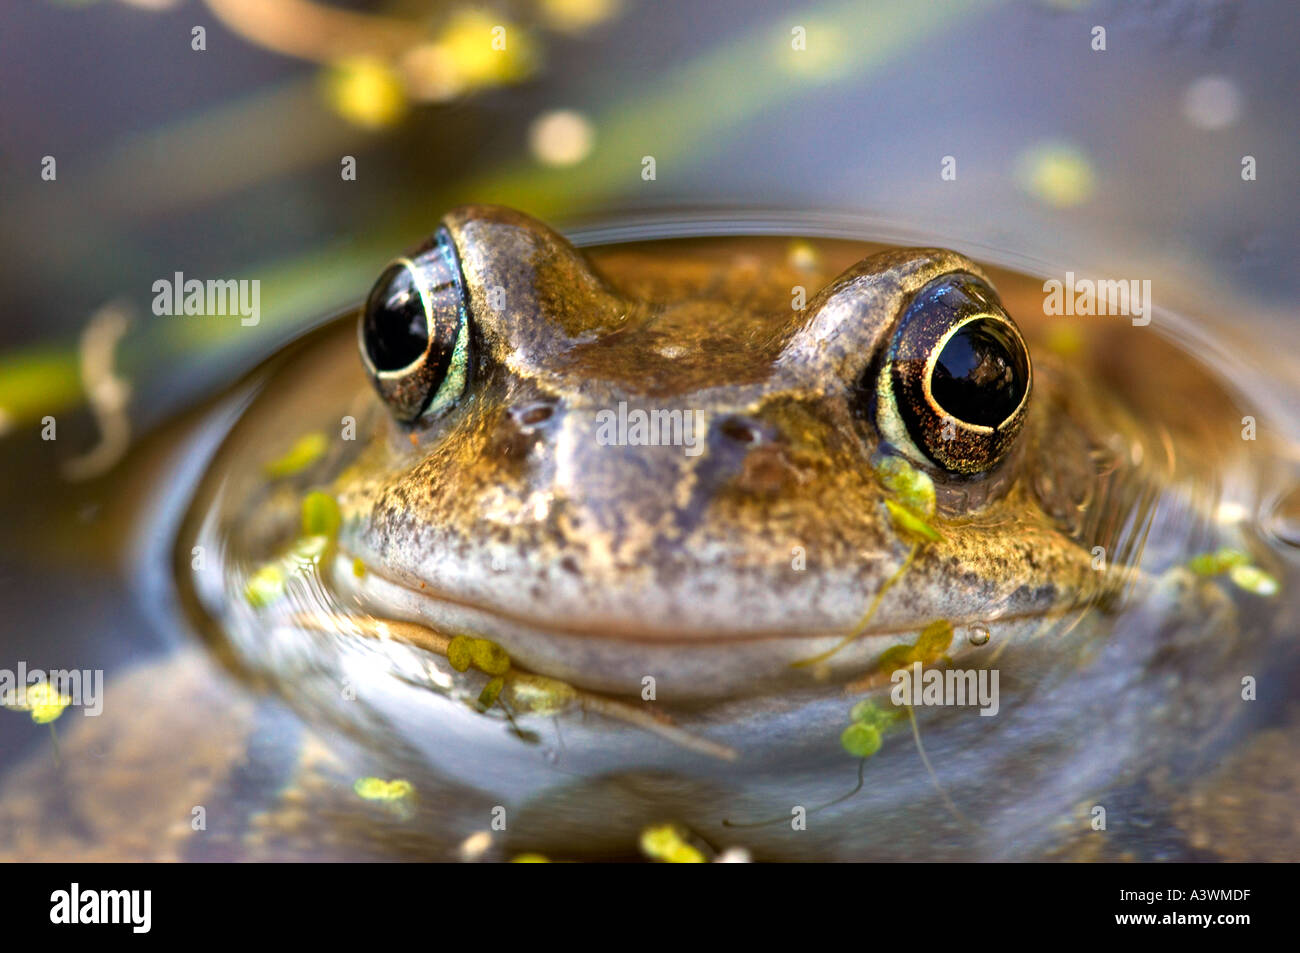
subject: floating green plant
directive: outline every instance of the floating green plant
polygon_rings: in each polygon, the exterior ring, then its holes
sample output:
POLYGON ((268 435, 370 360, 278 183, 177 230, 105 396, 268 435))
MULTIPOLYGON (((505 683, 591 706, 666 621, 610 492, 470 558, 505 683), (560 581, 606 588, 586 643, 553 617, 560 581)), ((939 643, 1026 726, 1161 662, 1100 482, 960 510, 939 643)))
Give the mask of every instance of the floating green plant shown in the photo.
POLYGON ((269 479, 280 479, 300 473, 316 463, 325 453, 328 448, 328 437, 322 432, 313 432, 302 435, 282 456, 265 464, 264 473, 269 479))
POLYGON ((907 667, 918 661, 927 666, 941 660, 947 660, 947 652, 951 645, 954 633, 953 626, 946 620, 936 620, 928 625, 922 630, 914 644, 894 646, 882 653, 877 665, 878 671, 884 673, 907 667))
POLYGON ((26 687, 23 703, 6 703, 5 706, 11 710, 27 712, 35 724, 49 724, 58 719, 66 708, 72 703, 72 699, 47 682, 37 682, 26 687))
POLYGON ((313 491, 304 496, 302 503, 302 533, 306 536, 322 535, 332 538, 336 537, 341 523, 340 507, 332 496, 322 491, 313 491))
POLYGON ((640 847, 647 857, 659 862, 668 863, 708 863, 704 854, 687 840, 685 832, 675 824, 666 823, 650 826, 643 830, 640 837, 640 847))
POLYGON ((1215 552, 1199 554, 1188 561, 1188 567, 1197 574, 1203 576, 1212 576, 1222 574, 1236 567, 1248 565, 1251 558, 1245 553, 1239 550, 1231 548, 1221 548, 1215 552))
POLYGON ((1232 583, 1243 590, 1259 596, 1270 597, 1277 594, 1280 588, 1277 578, 1260 567, 1252 564, 1249 555, 1235 548, 1225 547, 1210 553, 1198 554, 1188 561, 1187 566, 1192 572, 1204 577, 1212 577, 1226 574, 1232 583))
POLYGON ((491 679, 483 688, 478 698, 478 705, 482 710, 486 710, 496 703, 501 693, 504 686, 504 679, 498 676, 491 679))
POLYGON ((269 563, 258 568, 246 581, 244 589, 245 598, 254 609, 263 609, 278 600, 284 591, 287 578, 283 568, 277 563, 269 563))
POLYGON ((884 502, 892 525, 901 538, 911 543, 911 549, 896 571, 881 584, 866 611, 851 633, 830 649, 813 657, 794 662, 792 667, 808 667, 824 662, 863 635, 888 590, 904 576, 922 547, 929 543, 942 541, 944 537, 929 521, 936 511, 936 497, 933 480, 899 456, 887 455, 873 463, 873 472, 888 495, 884 502))
POLYGON ((410 781, 403 779, 388 780, 376 777, 365 777, 357 780, 353 786, 356 794, 366 800, 379 801, 397 801, 410 797, 414 792, 414 786, 410 781))
POLYGON ((290 578, 322 566, 332 550, 341 522, 340 510, 334 498, 319 490, 304 495, 301 506, 301 535, 278 557, 260 566, 249 576, 244 588, 245 599, 256 609, 266 608, 282 597, 290 578))
POLYGON ((1267 597, 1276 595, 1280 587, 1276 578, 1257 566, 1249 565, 1247 566, 1234 566, 1228 572, 1229 579, 1240 588, 1253 594, 1267 597))
POLYGON ((495 677, 504 675, 510 668, 510 658, 507 652, 493 641, 463 635, 459 635, 451 639, 447 649, 447 657, 449 662, 456 671, 465 672, 472 666, 485 674, 495 677))

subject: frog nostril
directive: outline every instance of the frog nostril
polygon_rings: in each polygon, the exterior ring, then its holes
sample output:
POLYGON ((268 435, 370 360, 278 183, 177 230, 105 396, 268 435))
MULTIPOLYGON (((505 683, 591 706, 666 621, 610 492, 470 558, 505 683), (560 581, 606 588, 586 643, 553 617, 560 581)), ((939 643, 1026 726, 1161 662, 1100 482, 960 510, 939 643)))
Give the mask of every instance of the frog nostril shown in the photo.
POLYGON ((733 416, 723 419, 717 428, 721 434, 729 439, 742 444, 756 444, 762 442, 763 436, 763 430, 760 424, 742 417, 733 416))

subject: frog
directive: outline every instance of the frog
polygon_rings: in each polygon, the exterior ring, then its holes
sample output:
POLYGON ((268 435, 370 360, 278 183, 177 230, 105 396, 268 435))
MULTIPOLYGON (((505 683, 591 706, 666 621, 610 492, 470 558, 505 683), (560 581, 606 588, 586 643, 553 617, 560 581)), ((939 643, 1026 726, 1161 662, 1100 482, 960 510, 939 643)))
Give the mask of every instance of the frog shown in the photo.
POLYGON ((1164 488, 1198 479, 1196 444, 1231 414, 1177 414, 1180 395, 1215 385, 1150 341, 1142 375, 1125 374, 1121 329, 1098 330, 1095 357, 1031 348, 1032 292, 1005 301, 991 270, 955 250, 782 239, 703 239, 583 250, 521 211, 477 204, 449 211, 426 241, 384 267, 360 309, 304 337, 265 366, 243 395, 173 544, 178 600, 202 641, 136 681, 186 685, 186 720, 242 772, 215 771, 220 835, 187 824, 197 792, 168 807, 171 856, 505 858, 515 854, 621 857, 651 825, 670 819, 716 855, 731 845, 758 859, 1201 858, 1174 819, 1098 839, 1097 807, 1131 818, 1217 752, 1241 735, 1236 672, 1258 653, 1278 621, 1243 625, 1233 591, 1187 569, 1189 527, 1208 535, 1212 517, 1164 488), (931 706, 899 689, 928 671, 997 674, 1000 700, 931 706), (867 718, 876 751, 849 746, 844 729, 867 718), (1132 408, 1154 398, 1167 410, 1155 428, 1132 408), (248 764, 267 788, 248 805, 248 764), (225 711, 220 733, 205 711, 225 711))

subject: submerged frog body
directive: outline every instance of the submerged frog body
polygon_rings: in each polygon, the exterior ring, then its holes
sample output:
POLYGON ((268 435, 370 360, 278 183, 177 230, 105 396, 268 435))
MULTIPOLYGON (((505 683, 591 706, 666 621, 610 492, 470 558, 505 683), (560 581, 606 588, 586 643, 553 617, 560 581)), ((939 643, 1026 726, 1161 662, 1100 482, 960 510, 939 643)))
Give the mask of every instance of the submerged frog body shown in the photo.
MULTIPOLYGON (((250 681, 272 685, 323 733, 342 728, 351 759, 331 791, 350 773, 404 779, 415 793, 379 839, 421 856, 448 856, 477 830, 491 830, 500 855, 529 849, 576 856, 619 854, 648 823, 672 819, 712 846, 742 845, 761 858, 1045 857, 1091 851, 1098 798, 1124 815, 1161 813, 1141 770, 1160 765, 1164 785, 1194 771, 1237 731, 1241 672, 1277 619, 1241 620, 1233 590, 1185 565, 1196 552, 1242 541, 1218 534, 1197 492, 1208 466, 1186 450, 1232 419, 1232 411, 1179 415, 1180 401, 1215 385, 1185 362, 1165 368, 1152 341, 1129 375, 1116 328, 1084 346, 1031 353, 1034 297, 1020 289, 1015 307, 977 263, 941 248, 862 249, 771 240, 678 242, 580 252, 544 226, 511 210, 471 206, 450 213, 427 244, 384 270, 355 323, 323 329, 272 364, 213 465, 176 545, 181 586, 218 656, 250 681), (899 672, 982 672, 979 704, 898 695, 899 672), (853 787, 861 763, 863 788, 854 798, 818 809, 853 787), (1143 400, 1163 411, 1155 420, 1131 412, 1143 400), (220 553, 199 568, 192 553, 220 553)), ((1190 856, 1174 833, 1108 842, 1104 856, 1190 856)))

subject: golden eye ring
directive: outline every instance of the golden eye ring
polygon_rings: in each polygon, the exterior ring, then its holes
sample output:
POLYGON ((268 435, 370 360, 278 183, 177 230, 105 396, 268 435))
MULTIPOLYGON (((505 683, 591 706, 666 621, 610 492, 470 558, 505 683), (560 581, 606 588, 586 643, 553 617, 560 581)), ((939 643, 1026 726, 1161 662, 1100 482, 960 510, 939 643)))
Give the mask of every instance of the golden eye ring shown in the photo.
POLYGON ((469 312, 459 264, 452 241, 444 228, 439 230, 427 247, 412 257, 396 259, 384 270, 369 294, 358 321, 358 343, 363 365, 376 391, 399 421, 406 423, 437 415, 454 403, 464 391, 468 376, 469 312))
POLYGON ((925 461, 954 473, 974 475, 993 469, 1010 451, 1024 423, 1032 390, 1032 367, 1023 337, 988 285, 973 275, 958 273, 937 278, 919 291, 900 321, 876 379, 877 425, 883 436, 910 456, 921 455, 925 461))

